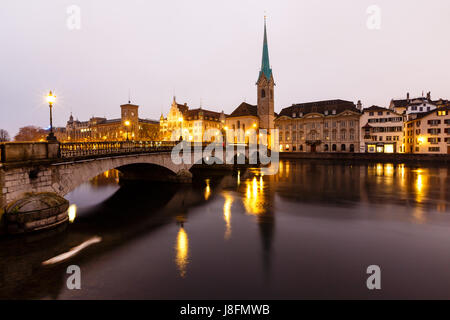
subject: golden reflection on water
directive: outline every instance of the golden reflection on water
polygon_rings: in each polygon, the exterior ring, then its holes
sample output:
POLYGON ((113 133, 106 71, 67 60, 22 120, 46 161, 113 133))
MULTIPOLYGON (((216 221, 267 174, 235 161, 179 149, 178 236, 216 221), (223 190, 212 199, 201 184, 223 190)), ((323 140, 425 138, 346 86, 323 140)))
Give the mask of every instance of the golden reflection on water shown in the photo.
POLYGON ((177 237, 176 250, 176 264, 178 268, 180 276, 183 278, 186 276, 187 268, 187 266, 189 262, 189 243, 188 236, 185 230, 184 231, 184 227, 180 227, 177 237))
POLYGON ((265 213, 267 204, 265 200, 264 188, 263 179, 261 175, 259 181, 255 176, 252 180, 248 180, 244 183, 246 183, 246 196, 244 200, 244 205, 247 213, 254 215, 260 215, 265 213))
POLYGON ((210 179, 206 179, 206 185, 204 195, 205 200, 208 200, 211 194, 210 181, 210 179))
POLYGON ((416 177, 415 187, 416 191, 416 202, 418 203, 422 203, 425 197, 425 191, 427 186, 426 183, 426 173, 423 169, 419 169, 415 171, 415 172, 417 176, 416 177))
POLYGON ((225 199, 223 210, 223 215, 226 227, 224 239, 227 240, 231 237, 231 208, 233 201, 233 197, 227 192, 226 191, 223 195, 225 199))
POLYGON ((102 186, 111 184, 115 184, 119 183, 119 171, 115 169, 111 169, 111 170, 106 171, 90 180, 91 185, 98 186, 102 186))
POLYGON ((72 223, 75 221, 77 212, 77 205, 75 204, 73 204, 69 206, 68 211, 69 222, 72 223))

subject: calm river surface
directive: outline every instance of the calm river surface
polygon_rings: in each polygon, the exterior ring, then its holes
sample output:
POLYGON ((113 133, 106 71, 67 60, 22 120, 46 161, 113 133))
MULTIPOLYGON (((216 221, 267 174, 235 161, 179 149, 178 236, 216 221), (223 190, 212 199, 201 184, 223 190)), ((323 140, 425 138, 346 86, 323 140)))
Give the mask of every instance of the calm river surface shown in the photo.
POLYGON ((64 230, 18 238, 0 239, 0 298, 66 299, 255 299, 354 298, 450 298, 450 168, 442 167, 384 164, 338 164, 308 161, 282 161, 277 176, 262 176, 258 169, 218 177, 199 177, 193 185, 180 186, 151 183, 119 186, 118 171, 109 171, 82 186, 66 197, 78 208, 72 211, 72 223, 64 230), (371 265, 381 266, 381 290, 376 292, 366 288, 367 267, 371 265), (67 268, 70 264, 81 267, 81 290, 67 290, 67 268))

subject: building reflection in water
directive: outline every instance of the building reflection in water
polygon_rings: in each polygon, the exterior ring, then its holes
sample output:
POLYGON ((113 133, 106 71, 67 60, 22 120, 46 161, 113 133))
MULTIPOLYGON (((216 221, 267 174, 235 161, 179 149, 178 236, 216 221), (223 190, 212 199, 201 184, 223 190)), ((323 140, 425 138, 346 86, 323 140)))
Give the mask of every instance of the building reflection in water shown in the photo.
POLYGON ((225 237, 224 235, 225 240, 228 240, 231 236, 231 209, 233 202, 233 196, 228 192, 224 192, 223 195, 225 199, 224 205, 223 208, 223 216, 225 223, 225 229, 226 227, 225 233, 225 237))
POLYGON ((187 270, 187 266, 189 262, 189 243, 188 236, 183 226, 181 226, 178 232, 176 246, 175 245, 176 253, 176 264, 178 268, 180 276, 183 278, 186 276, 187 270))
POLYGON ((244 205, 247 213, 253 215, 260 215, 264 213, 266 209, 266 204, 267 206, 265 195, 264 197, 263 181, 262 177, 258 180, 256 176, 252 179, 245 182, 246 188, 246 195, 244 199, 244 205))
POLYGON ((93 186, 101 187, 102 186, 114 184, 118 184, 120 179, 119 175, 119 171, 115 169, 111 169, 91 179, 90 184, 93 186))
MULTIPOLYGON (((267 279, 269 278, 271 261, 271 253, 272 243, 274 238, 275 220, 272 210, 274 199, 274 190, 270 188, 271 184, 269 183, 265 184, 263 175, 259 171, 255 171, 252 179, 247 179, 244 184, 245 188, 245 195, 242 200, 247 214, 251 215, 256 217, 256 222, 259 228, 262 244, 262 255, 264 272, 267 279)), ((288 165, 283 167, 287 170, 290 170, 288 165)), ((283 166, 281 163, 279 167, 283 166)))

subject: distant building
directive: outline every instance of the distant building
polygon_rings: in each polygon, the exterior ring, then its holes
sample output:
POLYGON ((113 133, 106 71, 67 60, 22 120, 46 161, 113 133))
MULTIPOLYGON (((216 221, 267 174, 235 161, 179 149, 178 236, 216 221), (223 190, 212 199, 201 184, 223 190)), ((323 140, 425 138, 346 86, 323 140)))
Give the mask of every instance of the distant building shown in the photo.
POLYGON ((223 134, 222 130, 225 125, 225 118, 226 116, 223 111, 221 113, 201 108, 191 109, 186 104, 177 104, 175 96, 166 119, 162 114, 160 120, 160 134, 163 140, 168 141, 177 141, 181 139, 192 142, 207 142, 216 141, 217 138, 223 134))
POLYGON ((450 154, 450 106, 447 105, 434 110, 418 114, 415 118, 410 120, 405 123, 405 152, 409 153, 442 154, 450 154))
POLYGON ((322 101, 297 104, 283 109, 275 120, 275 126, 279 131, 279 137, 280 151, 285 152, 359 152, 360 126, 359 120, 361 112, 352 101, 336 100, 322 101))
MULTIPOLYGON (((431 111, 437 108, 437 101, 432 101, 431 96, 431 92, 428 92, 426 97, 419 97, 410 99, 410 95, 408 92, 406 99, 402 99, 396 100, 392 99, 389 108, 399 114, 404 114, 408 116, 408 119, 414 119, 415 115, 419 113, 431 111)), ((441 98, 441 103, 444 103, 441 98)))
POLYGON ((360 152, 379 153, 405 153, 403 141, 403 125, 405 116, 391 109, 384 108, 377 106, 373 106, 368 108, 363 109, 360 121, 361 126, 362 126, 360 134, 360 152))
POLYGON ((81 121, 75 120, 71 114, 66 126, 65 139, 58 137, 60 141, 70 141, 74 142, 85 141, 115 141, 132 140, 153 141, 159 139, 159 122, 157 121, 139 118, 139 106, 129 103, 121 106, 121 118, 115 119, 108 119, 101 117, 93 117, 88 121, 81 121))

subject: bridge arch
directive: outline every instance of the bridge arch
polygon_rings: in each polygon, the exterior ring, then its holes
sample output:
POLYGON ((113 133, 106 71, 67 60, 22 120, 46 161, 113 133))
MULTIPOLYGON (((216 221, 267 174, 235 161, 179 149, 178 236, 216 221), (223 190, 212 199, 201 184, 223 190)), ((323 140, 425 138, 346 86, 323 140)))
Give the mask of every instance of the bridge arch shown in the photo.
POLYGON ((55 182, 52 186, 53 191, 59 195, 64 196, 75 189, 82 184, 89 181, 93 178, 109 170, 116 169, 123 173, 125 178, 136 179, 140 176, 145 179, 157 178, 166 178, 167 181, 173 181, 188 182, 192 177, 189 171, 192 165, 186 164, 175 165, 172 161, 169 154, 150 154, 146 155, 139 155, 115 157, 58 164, 54 165, 52 169, 52 176, 55 176, 55 182))

